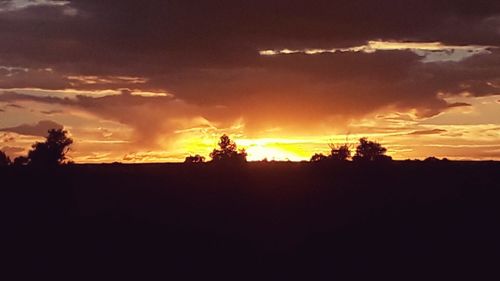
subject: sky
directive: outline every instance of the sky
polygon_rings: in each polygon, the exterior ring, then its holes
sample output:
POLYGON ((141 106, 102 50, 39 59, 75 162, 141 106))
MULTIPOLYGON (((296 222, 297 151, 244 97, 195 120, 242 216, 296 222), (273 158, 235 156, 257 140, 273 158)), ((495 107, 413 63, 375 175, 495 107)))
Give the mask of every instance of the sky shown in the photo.
POLYGON ((247 148, 249 160, 307 160, 315 153, 328 153, 330 143, 354 145, 361 136, 383 144, 394 159, 422 159, 431 156, 453 159, 500 159, 500 0, 455 1, 397 0, 236 1, 232 0, 192 1, 71 0, 65 1, 37 0, 0 0, 0 149, 12 157, 26 154, 32 143, 42 140, 50 128, 66 128, 75 142, 69 154, 73 161, 81 163, 110 162, 178 162, 191 153, 207 156, 225 132, 242 148, 247 148))

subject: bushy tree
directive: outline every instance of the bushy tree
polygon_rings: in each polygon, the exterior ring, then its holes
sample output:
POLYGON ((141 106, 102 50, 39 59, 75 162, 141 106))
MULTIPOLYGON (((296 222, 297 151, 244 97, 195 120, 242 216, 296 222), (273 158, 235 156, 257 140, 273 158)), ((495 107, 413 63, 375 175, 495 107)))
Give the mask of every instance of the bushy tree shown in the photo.
POLYGON ((205 161, 205 157, 197 154, 193 156, 191 155, 186 157, 184 163, 203 163, 205 161))
POLYGON ((391 156, 386 156, 387 149, 380 144, 374 141, 370 141, 366 138, 362 138, 358 141, 360 142, 356 149, 356 153, 352 160, 359 161, 383 161, 392 160, 391 156))
POLYGON ((43 166, 53 166, 61 164, 66 160, 66 155, 69 150, 70 145, 74 142, 72 139, 68 137, 68 131, 61 129, 52 129, 48 131, 48 135, 45 142, 38 142, 34 144, 28 154, 28 160, 30 165, 43 166))
POLYGON ((220 139, 218 144, 221 149, 214 149, 210 154, 211 159, 212 157, 212 162, 222 162, 229 163, 227 162, 237 163, 241 163, 246 162, 246 158, 247 154, 244 149, 237 150, 237 146, 228 136, 224 134, 220 139))
POLYGON ((316 153, 311 157, 310 162, 320 162, 324 161, 328 159, 328 156, 325 155, 321 153, 316 153))
POLYGON ((330 156, 329 156, 331 160, 338 161, 346 161, 351 157, 351 153, 350 148, 348 144, 340 145, 342 146, 337 146, 333 144, 330 144, 331 152, 330 156))
POLYGON ((428 162, 437 162, 442 161, 436 157, 432 156, 429 157, 428 157, 423 161, 428 162))
POLYGON ((0 167, 3 166, 7 166, 11 164, 11 161, 9 157, 2 151, 0 151, 0 167))
POLYGON ((317 153, 312 156, 310 160, 312 162, 320 162, 327 161, 340 162, 347 161, 351 156, 350 146, 347 144, 342 145, 338 146, 334 144, 329 144, 330 149, 330 153, 329 155, 325 155, 321 153, 317 153))
POLYGON ((23 156, 19 156, 14 159, 13 164, 15 166, 23 166, 28 164, 29 162, 29 161, 28 157, 23 156))

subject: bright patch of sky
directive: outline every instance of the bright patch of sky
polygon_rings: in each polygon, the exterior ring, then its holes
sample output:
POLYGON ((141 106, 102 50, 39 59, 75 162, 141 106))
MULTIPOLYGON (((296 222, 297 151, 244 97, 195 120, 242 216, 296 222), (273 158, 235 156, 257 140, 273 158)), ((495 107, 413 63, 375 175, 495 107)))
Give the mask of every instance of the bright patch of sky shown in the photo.
POLYGON ((447 61, 458 62, 463 60, 469 57, 481 54, 491 54, 491 49, 496 48, 491 46, 469 45, 462 46, 454 45, 447 45, 440 42, 412 42, 384 41, 376 40, 374 41, 369 41, 364 45, 356 46, 345 48, 319 49, 296 49, 260 50, 258 54, 265 56, 300 54, 312 55, 330 53, 358 52, 369 53, 373 53, 379 51, 410 51, 422 57, 422 62, 426 63, 435 62, 443 62, 447 61))

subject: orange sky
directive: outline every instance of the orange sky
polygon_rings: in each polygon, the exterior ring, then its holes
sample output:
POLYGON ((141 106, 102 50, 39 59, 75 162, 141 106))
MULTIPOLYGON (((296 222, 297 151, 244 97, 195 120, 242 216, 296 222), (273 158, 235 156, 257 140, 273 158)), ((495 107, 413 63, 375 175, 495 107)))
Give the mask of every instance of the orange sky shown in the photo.
MULTIPOLYGON (((76 141, 69 155, 75 161, 81 163, 110 162, 181 162, 188 154, 200 154, 207 157, 211 150, 215 147, 221 134, 227 133, 236 141, 239 147, 247 150, 249 160, 289 160, 294 161, 307 160, 315 153, 328 153, 328 143, 342 144, 347 142, 354 145, 361 136, 380 142, 388 148, 388 153, 396 159, 422 159, 428 156, 445 157, 453 159, 500 159, 500 121, 498 97, 463 97, 450 98, 450 102, 469 102, 470 106, 452 108, 438 115, 426 118, 418 118, 414 112, 397 112, 390 108, 384 109, 362 118, 350 120, 347 124, 337 127, 326 122, 315 127, 316 133, 306 132, 302 134, 296 131, 288 132, 278 127, 263 127, 256 132, 247 133, 244 116, 221 128, 202 117, 183 120, 180 127, 172 133, 159 134, 153 143, 136 140, 134 136, 134 128, 113 120, 106 120, 93 114, 70 107, 26 101, 17 102, 18 107, 6 106, 9 110, 2 115, 10 117, 1 120, 2 127, 14 126, 19 123, 35 124, 40 120, 46 118, 45 113, 52 111, 49 118, 58 124, 64 124, 76 141)), ((12 157, 26 154, 31 144, 43 138, 12 132, 1 133, 3 148, 12 157)))
POLYGON ((217 5, 209 2, 161 1, 146 4, 127 0, 108 0, 32 1, 6 0, 0 5, 0 149, 12 157, 26 154, 32 143, 42 139, 49 128, 67 128, 75 141, 69 156, 78 163, 111 162, 152 162, 183 161, 188 154, 208 155, 222 134, 228 134, 242 148, 247 148, 249 160, 307 160, 316 152, 328 153, 328 143, 354 145, 361 136, 383 143, 395 159, 421 159, 432 156, 454 159, 500 159, 500 5, 498 1, 486 0, 479 5, 474 1, 463 1, 456 5, 443 4, 439 1, 430 2, 389 0, 385 1, 317 1, 312 5, 306 1, 219 1, 217 5))

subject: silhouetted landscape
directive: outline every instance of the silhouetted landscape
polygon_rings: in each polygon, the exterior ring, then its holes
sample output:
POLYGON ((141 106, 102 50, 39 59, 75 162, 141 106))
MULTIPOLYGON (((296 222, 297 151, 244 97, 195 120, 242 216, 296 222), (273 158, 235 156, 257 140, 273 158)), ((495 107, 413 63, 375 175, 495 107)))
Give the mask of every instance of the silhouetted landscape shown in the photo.
POLYGON ((407 280, 417 280, 431 276, 446 279, 465 275, 475 279, 496 272, 499 259, 499 198, 500 164, 496 162, 453 162, 392 161, 385 163, 311 163, 259 162, 236 165, 201 164, 85 165, 68 165, 44 169, 28 166, 17 166, 0 168, 2 182, 3 236, 8 245, 4 252, 8 266, 19 274, 65 276, 69 279, 90 278, 97 275, 110 278, 159 276, 185 278, 216 276, 237 280, 274 279, 297 277, 304 279, 347 277, 391 276, 407 280))
POLYGON ((488 281, 500 278, 500 1, 346 0, 159 1, 115 0, 0 0, 0 281, 23 280, 232 280, 308 280, 488 281))

